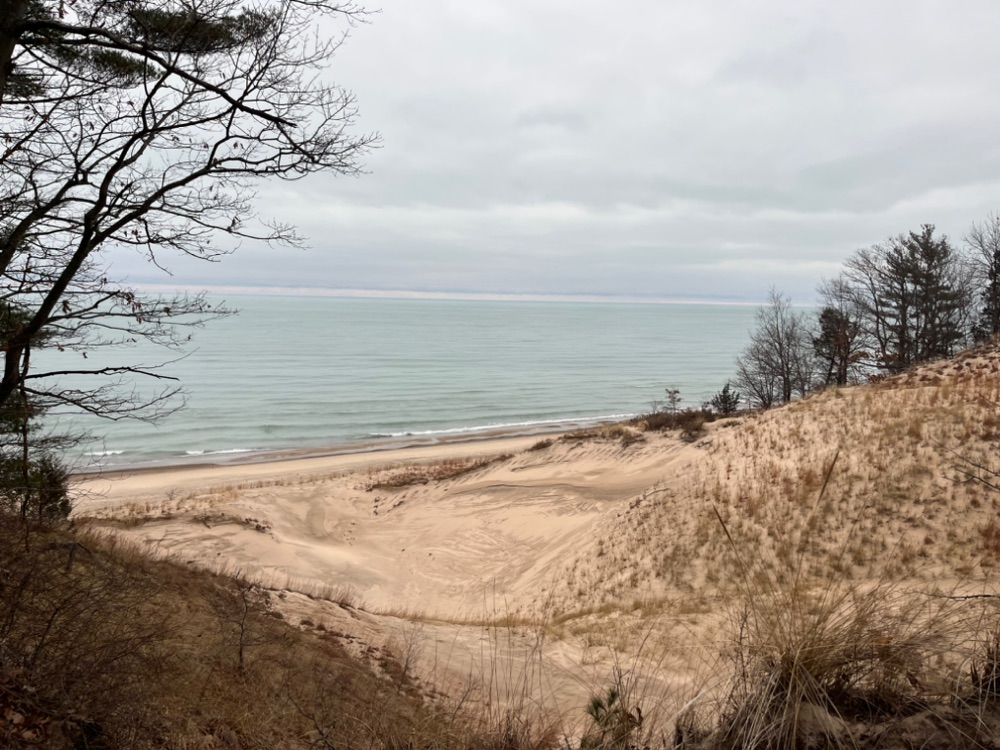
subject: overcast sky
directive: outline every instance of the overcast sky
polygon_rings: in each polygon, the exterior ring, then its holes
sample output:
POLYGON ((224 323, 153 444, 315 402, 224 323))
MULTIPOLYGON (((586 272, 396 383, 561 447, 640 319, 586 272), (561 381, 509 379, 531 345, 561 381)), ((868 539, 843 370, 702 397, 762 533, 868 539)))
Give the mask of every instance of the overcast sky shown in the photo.
MULTIPOLYGON (((773 284, 803 304, 812 301, 816 283, 856 249, 931 222, 958 243, 971 225, 1000 207, 1000 4, 995 0, 840 0, 827 2, 690 0, 628 0, 612 3, 584 0, 384 0, 372 23, 356 29, 333 63, 332 74, 358 97, 360 131, 380 131, 384 145, 366 158, 367 176, 262 186, 264 213, 298 225, 311 242, 307 252, 245 246, 217 265, 170 262, 177 283, 528 294, 584 294, 759 301, 773 284)), ((135 282, 165 282, 155 269, 129 269, 135 282)))

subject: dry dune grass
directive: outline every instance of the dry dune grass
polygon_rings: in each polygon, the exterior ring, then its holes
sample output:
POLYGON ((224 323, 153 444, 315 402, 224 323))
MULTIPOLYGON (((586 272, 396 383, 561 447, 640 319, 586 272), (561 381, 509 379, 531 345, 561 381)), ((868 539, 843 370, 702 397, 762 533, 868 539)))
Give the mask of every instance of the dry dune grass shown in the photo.
POLYGON ((803 578, 801 565, 786 569, 781 563, 739 548, 730 538, 740 568, 739 593, 727 607, 729 644, 712 674, 719 679, 701 692, 675 720, 675 746, 695 749, 748 748, 779 750, 786 748, 995 748, 1000 740, 1000 713, 997 709, 997 654, 994 636, 1000 618, 997 597, 928 593, 891 579, 831 580, 820 586, 803 578))
MULTIPOLYGON (((508 715, 482 711, 481 685, 467 686, 467 705, 448 701, 416 682, 408 669, 406 643, 364 648, 357 658, 349 658, 335 635, 321 628, 291 627, 275 605, 280 596, 237 571, 221 576, 150 558, 144 551, 113 536, 38 530, 27 532, 6 518, 0 528, 0 745, 6 748, 283 748, 427 747, 444 748, 500 747, 506 738, 517 740, 516 748, 551 747, 554 736, 525 705, 508 715)), ((501 688, 495 684, 487 688, 497 697, 501 688)))
POLYGON ((372 470, 372 478, 364 485, 367 491, 383 489, 394 489, 433 482, 440 482, 462 476, 510 459, 512 454, 499 454, 490 456, 463 458, 450 458, 436 461, 411 464, 388 470, 372 470))
POLYGON ((640 594, 673 607, 678 597, 714 595, 738 575, 732 551, 715 517, 716 508, 739 547, 764 550, 787 568, 794 559, 812 581, 859 578, 879 566, 879 577, 933 581, 944 577, 978 586, 989 580, 998 559, 997 509, 1000 495, 975 478, 999 466, 996 457, 1000 404, 1000 356, 993 350, 979 351, 958 361, 939 363, 875 385, 828 391, 787 407, 712 426, 708 448, 693 456, 660 483, 637 496, 595 542, 596 558, 591 566, 565 560, 560 578, 570 589, 561 601, 586 595, 607 602, 627 601, 640 594), (815 502, 823 479, 835 458, 836 464, 820 502, 815 502))

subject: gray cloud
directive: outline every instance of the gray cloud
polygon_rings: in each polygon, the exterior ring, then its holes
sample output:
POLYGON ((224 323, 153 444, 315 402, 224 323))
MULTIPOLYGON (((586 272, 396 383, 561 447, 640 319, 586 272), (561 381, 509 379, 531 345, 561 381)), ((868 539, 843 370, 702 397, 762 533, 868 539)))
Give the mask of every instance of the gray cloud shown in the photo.
MULTIPOLYGON (((807 302, 818 280, 854 250, 930 221, 958 240, 972 223, 1000 206, 1000 63, 993 31, 1000 26, 1000 6, 991 0, 874 3, 851 0, 827 4, 709 0, 668 3, 640 0, 615 5, 565 0, 386 0, 373 23, 356 29, 330 72, 357 95, 362 115, 358 129, 382 131, 385 145, 367 158, 368 175, 355 179, 321 177, 290 185, 262 185, 260 195, 269 215, 299 225, 313 247, 308 253, 245 246, 217 266, 167 259, 178 282, 442 291, 573 293, 760 299, 772 283, 807 302)), ((118 264, 136 281, 164 281, 154 269, 123 258, 118 264)))

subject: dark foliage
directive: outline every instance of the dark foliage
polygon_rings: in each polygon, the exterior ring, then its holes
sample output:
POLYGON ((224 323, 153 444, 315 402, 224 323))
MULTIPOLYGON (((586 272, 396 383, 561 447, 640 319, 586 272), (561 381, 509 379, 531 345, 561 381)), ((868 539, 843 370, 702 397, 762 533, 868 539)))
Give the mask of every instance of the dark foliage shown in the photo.
POLYGON ((0 275, 4 282, 4 301, 24 314, 22 324, 3 330, 0 406, 25 388, 94 414, 119 418, 148 404, 155 415, 177 387, 171 385, 138 404, 133 382, 164 379, 153 364, 90 369, 73 354, 145 339, 173 350, 185 346, 188 328, 221 314, 201 297, 149 298, 106 276, 107 252, 134 252, 156 267, 168 266, 172 253, 213 260, 245 241, 300 246, 303 241, 290 226, 258 216, 253 198, 260 180, 296 180, 313 173, 358 174, 360 156, 378 137, 350 134, 356 111, 352 95, 320 75, 344 37, 317 29, 325 18, 354 24, 365 12, 349 2, 278 0, 255 9, 229 0, 126 2, 13 0, 0 4, 0 129, 5 135, 0 157, 0 275), (63 338, 58 352, 70 352, 48 373, 35 371, 29 353, 55 331, 63 338), (47 385, 65 370, 94 376, 98 386, 68 392, 47 385))
POLYGON ((935 226, 927 224, 920 231, 892 237, 884 243, 860 250, 847 260, 839 285, 851 299, 867 344, 870 365, 890 374, 899 373, 918 363, 951 356, 968 341, 971 330, 973 287, 967 265, 945 235, 935 235, 935 226))
POLYGON ((727 381, 723 388, 710 399, 709 403, 714 411, 723 416, 730 416, 738 411, 742 398, 742 393, 731 388, 731 384, 727 381))
POLYGON ((818 334, 812 338, 813 349, 818 361, 819 375, 823 385, 846 385, 849 381, 851 367, 855 360, 854 344, 857 340, 860 332, 860 325, 842 310, 827 306, 822 309, 818 318, 818 334))
POLYGON ((973 338, 980 343, 988 340, 1000 333, 1000 214, 992 213, 983 222, 974 224, 965 239, 967 245, 971 251, 971 259, 978 285, 977 300, 979 306, 973 330, 973 338))

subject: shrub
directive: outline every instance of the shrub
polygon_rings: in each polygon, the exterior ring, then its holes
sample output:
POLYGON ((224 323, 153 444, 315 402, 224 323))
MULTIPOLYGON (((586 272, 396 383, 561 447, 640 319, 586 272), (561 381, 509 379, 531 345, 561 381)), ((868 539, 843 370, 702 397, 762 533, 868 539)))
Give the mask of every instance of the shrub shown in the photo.
POLYGON ((715 415, 709 409, 687 409, 675 412, 656 411, 633 418, 628 423, 634 426, 641 426, 647 431, 653 431, 678 430, 682 431, 682 436, 687 437, 694 435, 694 439, 701 435, 705 424, 714 421, 715 415))
POLYGON ((678 426, 681 432, 680 438, 686 442, 694 442, 705 434, 704 425, 708 419, 705 412, 691 410, 682 413, 678 422, 678 426))
POLYGON ((52 522, 66 519, 71 511, 68 486, 69 474, 65 465, 57 457, 44 452, 40 457, 25 464, 22 458, 8 454, 0 458, 0 502, 4 513, 15 514, 41 522, 52 522))
MULTIPOLYGON (((633 444, 645 440, 640 432, 627 425, 621 423, 577 430, 563 434, 560 439, 565 442, 577 442, 593 440, 603 441, 620 440, 622 447, 626 448, 633 444)), ((628 423, 635 426, 639 424, 635 419, 628 423)))
POLYGON ((623 750, 639 746, 632 743, 633 736, 643 725, 641 709, 637 706, 631 711, 628 706, 626 697, 622 694, 621 676, 619 675, 604 697, 597 695, 592 697, 586 711, 593 724, 592 728, 582 739, 580 745, 581 750, 623 750))
POLYGON ((714 410, 721 415, 728 416, 737 412, 742 399, 742 393, 732 389, 728 380, 721 391, 716 394, 711 398, 709 403, 714 410))

